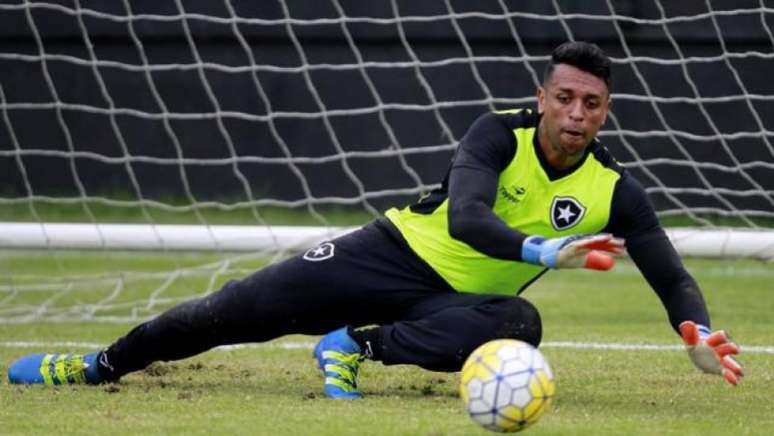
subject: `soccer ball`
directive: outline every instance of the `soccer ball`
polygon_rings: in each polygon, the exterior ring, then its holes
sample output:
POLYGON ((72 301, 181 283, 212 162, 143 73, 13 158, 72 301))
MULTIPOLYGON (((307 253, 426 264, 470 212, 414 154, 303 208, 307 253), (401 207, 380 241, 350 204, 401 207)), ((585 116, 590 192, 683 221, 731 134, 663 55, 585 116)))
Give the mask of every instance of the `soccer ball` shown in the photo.
POLYGON ((477 348, 466 360, 461 373, 460 393, 469 416, 477 423, 489 430, 500 432, 514 432, 521 431, 537 421, 540 416, 549 408, 555 392, 555 385, 552 372, 546 360, 538 350, 525 342, 509 339, 498 339, 486 343, 477 348))

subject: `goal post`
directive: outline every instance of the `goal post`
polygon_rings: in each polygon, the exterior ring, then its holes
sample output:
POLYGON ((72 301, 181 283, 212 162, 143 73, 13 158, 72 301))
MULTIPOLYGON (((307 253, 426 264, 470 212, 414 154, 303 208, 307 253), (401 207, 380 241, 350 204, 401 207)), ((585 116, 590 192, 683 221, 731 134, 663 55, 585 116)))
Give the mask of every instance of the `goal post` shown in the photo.
MULTIPOLYGON (((195 251, 248 252, 276 253, 281 252, 297 252, 353 231, 357 227, 321 226, 292 226, 196 225, 96 224, 70 223, 0 223, 0 235, 10 235, 0 238, 0 247, 11 249, 124 250, 195 251)), ((665 232, 680 253, 685 256, 724 258, 747 258, 763 260, 774 260, 774 232, 745 228, 724 228, 668 227, 665 232)))
POLYGON ((774 81, 770 79, 774 48, 774 7, 765 0, 678 2, 659 0, 518 2, 503 0, 480 2, 454 0, 362 2, 353 0, 248 2, 191 0, 90 2, 79 0, 20 0, 0 3, 0 251, 8 254, 21 247, 52 258, 57 279, 0 261, 0 323, 48 319, 131 319, 151 313, 187 273, 208 276, 206 286, 188 294, 211 291, 225 276, 246 272, 238 265, 245 256, 272 261, 373 219, 392 206, 408 204, 438 185, 461 137, 476 118, 487 111, 536 106, 535 90, 552 49, 566 39, 597 42, 610 56, 613 64, 612 112, 599 137, 621 164, 643 184, 677 249, 685 255, 774 259, 774 81), (112 273, 76 274, 64 266, 61 249, 94 249, 110 258, 113 250, 154 250, 161 253, 210 250, 216 255, 196 266, 177 259, 169 271, 144 275, 159 281, 130 303, 126 277, 140 277, 118 265, 112 273), (97 283, 102 295, 53 310, 84 282, 97 283), (29 290, 40 296, 34 304, 18 302, 29 290))

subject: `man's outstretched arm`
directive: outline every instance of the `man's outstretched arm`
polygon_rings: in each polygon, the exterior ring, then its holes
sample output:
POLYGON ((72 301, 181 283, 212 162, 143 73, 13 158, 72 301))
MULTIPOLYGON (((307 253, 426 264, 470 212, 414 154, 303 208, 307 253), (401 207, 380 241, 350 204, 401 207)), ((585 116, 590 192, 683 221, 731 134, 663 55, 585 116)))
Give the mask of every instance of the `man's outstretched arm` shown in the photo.
POLYGON ((722 374, 729 383, 736 384, 742 375, 742 367, 729 355, 738 353, 740 349, 721 331, 713 333, 710 329, 710 319, 702 293, 696 282, 684 267, 680 258, 661 226, 643 188, 632 178, 627 176, 619 182, 614 198, 609 230, 626 238, 626 247, 629 255, 662 302, 667 312, 670 323, 675 331, 682 337, 693 363, 704 372, 722 374))

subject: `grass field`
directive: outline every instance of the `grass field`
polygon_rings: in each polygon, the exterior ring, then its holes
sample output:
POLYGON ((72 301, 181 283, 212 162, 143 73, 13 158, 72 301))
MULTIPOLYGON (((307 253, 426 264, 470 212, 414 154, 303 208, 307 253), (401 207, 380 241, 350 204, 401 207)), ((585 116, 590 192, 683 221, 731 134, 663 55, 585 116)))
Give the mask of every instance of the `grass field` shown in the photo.
MULTIPOLYGON (((547 275, 524 294, 540 308, 544 323, 544 352, 556 373, 558 394, 552 410, 527 432, 531 434, 625 435, 640 434, 677 435, 695 434, 710 435, 770 434, 774 424, 774 326, 771 264, 748 261, 688 260, 687 265, 705 291, 715 327, 726 328, 747 351, 740 357, 748 374, 739 387, 732 388, 717 378, 698 373, 681 349, 591 349, 589 343, 628 345, 680 345, 677 336, 670 330, 659 301, 631 264, 622 261, 612 273, 556 272, 547 275)), ((367 399, 355 402, 336 402, 321 397, 321 379, 311 357, 311 346, 316 338, 293 336, 264 345, 213 351, 184 361, 154 365, 113 385, 51 388, 14 386, 0 381, 0 434, 113 434, 406 435, 460 435, 487 434, 466 417, 457 394, 458 374, 432 373, 408 366, 387 367, 367 361, 359 379, 367 399)), ((219 263, 213 255, 194 254, 171 256, 130 253, 93 254, 63 253, 56 256, 34 252, 3 252, 0 257, 0 277, 14 277, 15 285, 46 279, 55 289, 60 274, 68 277, 69 284, 78 270, 83 276, 83 289, 76 283, 69 291, 45 296, 13 292, 6 282, 0 295, 0 312, 7 315, 25 303, 67 307, 67 300, 110 302, 115 310, 128 311, 132 301, 146 301, 159 286, 153 272, 197 265, 219 263), (99 294, 105 289, 93 289, 95 277, 108 276, 118 269, 126 271, 120 294, 110 285, 102 285, 113 298, 99 294)), ((130 328, 131 324, 71 320, 66 322, 0 323, 0 367, 4 370, 13 359, 30 352, 88 351, 90 344, 107 344, 130 328)), ((190 297, 261 264, 261 258, 233 262, 210 283, 211 271, 185 276, 164 290, 163 296, 190 297)), ((173 301, 160 298, 156 311, 173 301)))

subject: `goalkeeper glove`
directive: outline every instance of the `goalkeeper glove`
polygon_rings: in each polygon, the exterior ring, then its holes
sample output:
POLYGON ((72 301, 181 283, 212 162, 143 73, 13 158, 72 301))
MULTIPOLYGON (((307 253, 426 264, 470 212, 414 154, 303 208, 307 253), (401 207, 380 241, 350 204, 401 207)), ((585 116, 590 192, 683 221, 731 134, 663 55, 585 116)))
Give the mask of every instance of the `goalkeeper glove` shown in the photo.
POLYGON ((739 353, 739 348, 735 343, 731 342, 724 331, 711 332, 707 327, 690 321, 684 321, 678 326, 690 357, 696 367, 707 373, 722 375, 729 384, 736 385, 743 375, 743 370, 740 364, 731 356, 739 353))
POLYGON ((623 254, 624 250, 624 241, 609 234, 598 234, 594 235, 580 235, 558 238, 547 239, 540 236, 531 236, 526 238, 522 246, 522 261, 532 264, 545 266, 551 268, 585 268, 597 270, 608 270, 612 268, 615 262, 613 256, 623 254))

